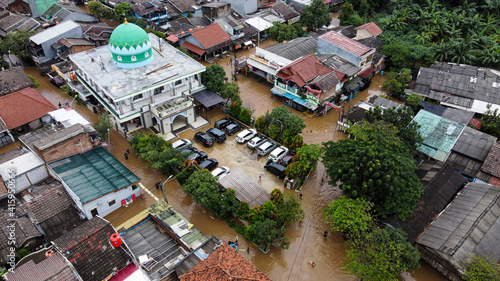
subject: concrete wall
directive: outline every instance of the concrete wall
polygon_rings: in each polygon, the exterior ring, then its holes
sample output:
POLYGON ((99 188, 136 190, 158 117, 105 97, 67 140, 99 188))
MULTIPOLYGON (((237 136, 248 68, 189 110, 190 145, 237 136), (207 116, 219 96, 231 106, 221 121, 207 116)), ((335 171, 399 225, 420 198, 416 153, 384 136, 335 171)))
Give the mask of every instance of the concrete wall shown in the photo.
POLYGON ((41 159, 48 163, 69 156, 85 152, 99 145, 100 141, 96 139, 93 143, 90 139, 90 135, 86 133, 82 133, 75 136, 65 140, 45 149, 41 150, 34 146, 34 150, 41 159))
POLYGON ((211 19, 214 19, 224 17, 231 15, 231 5, 229 4, 218 8, 212 7, 202 6, 202 15, 207 17, 211 19))
POLYGON ((95 48, 95 46, 86 46, 88 45, 82 46, 78 46, 78 45, 76 46, 72 46, 70 49, 70 53, 72 54, 80 52, 91 49, 95 48))
POLYGON ((258 1, 259 0, 223 0, 219 2, 221 2, 230 3, 232 8, 233 9, 237 12, 243 16, 257 11, 258 1))
MULTIPOLYGON (((23 174, 17 175, 15 178, 15 186, 14 193, 17 194, 27 189, 31 186, 35 184, 39 183, 46 179, 48 176, 47 170, 43 164, 23 174)), ((5 182, 6 186, 9 182, 5 182)))
POLYGON ((87 218, 90 219, 92 218, 91 211, 92 209, 97 208, 98 214, 99 216, 103 217, 118 209, 122 206, 122 200, 134 194, 136 195, 136 200, 140 198, 141 193, 141 189, 140 187, 132 191, 132 186, 128 186, 127 188, 124 188, 115 192, 109 193, 103 196, 85 204, 83 204, 84 211, 87 218), (110 206, 108 202, 112 201, 113 200, 116 202, 110 206))
POLYGON ((56 50, 51 47, 52 44, 56 42, 60 39, 64 37, 71 38, 83 38, 81 26, 78 26, 53 38, 42 43, 41 45, 43 49, 45 56, 43 57, 38 57, 38 60, 40 64, 53 58, 56 57, 57 53, 56 50))
POLYGON ((340 48, 335 45, 330 43, 322 38, 318 38, 318 50, 317 48, 318 53, 323 54, 335 54, 358 66, 360 66, 361 60, 361 56, 357 56, 346 51, 340 48))

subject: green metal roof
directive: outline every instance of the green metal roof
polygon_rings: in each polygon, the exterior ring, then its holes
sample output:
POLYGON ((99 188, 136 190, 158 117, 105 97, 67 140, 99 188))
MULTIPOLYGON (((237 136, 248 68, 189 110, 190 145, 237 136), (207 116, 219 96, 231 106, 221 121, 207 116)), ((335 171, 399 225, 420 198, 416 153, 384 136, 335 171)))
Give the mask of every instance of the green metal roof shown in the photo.
POLYGON ((56 0, 35 0, 36 5, 38 12, 40 15, 44 13, 46 11, 54 4, 58 3, 58 1, 56 0))
POLYGON ((423 138, 423 141, 417 149, 418 151, 435 159, 441 161, 445 161, 449 155, 450 151, 458 139, 465 127, 465 126, 453 121, 447 119, 424 110, 420 110, 418 114, 412 120, 422 126, 418 130, 423 138))
POLYGON ((149 37, 143 29, 136 25, 132 23, 123 23, 118 26, 112 33, 110 37, 110 45, 120 49, 126 48, 128 51, 131 47, 136 48, 145 44, 149 41, 149 37))
POLYGON ((84 204, 96 199, 108 193, 116 191, 126 187, 141 180, 101 146, 83 153, 75 155, 48 164, 80 199, 80 201, 84 204))

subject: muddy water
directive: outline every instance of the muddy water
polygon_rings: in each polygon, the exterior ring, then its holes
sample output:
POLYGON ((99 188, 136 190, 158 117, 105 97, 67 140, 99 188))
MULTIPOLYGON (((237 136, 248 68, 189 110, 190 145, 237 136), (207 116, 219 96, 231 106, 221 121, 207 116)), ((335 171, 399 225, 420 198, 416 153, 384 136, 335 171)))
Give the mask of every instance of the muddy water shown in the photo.
MULTIPOLYGON (((290 239, 290 249, 284 250, 274 247, 266 256, 254 246, 239 236, 240 252, 273 280, 355 280, 355 278, 344 272, 342 264, 345 257, 345 243, 340 233, 330 233, 326 239, 322 234, 328 227, 324 222, 321 212, 331 201, 340 197, 341 191, 327 184, 324 167, 320 164, 301 191, 303 195, 302 206, 305 212, 305 217, 302 223, 287 227, 287 235, 290 239), (307 264, 312 260, 318 265, 313 269, 307 264), (250 246, 250 254, 244 250, 250 246)), ((216 235, 225 241, 234 240, 237 235, 225 222, 212 215, 193 201, 190 196, 183 192, 175 180, 170 180, 165 186, 169 203, 203 232, 208 235, 216 235)), ((233 135, 226 144, 217 144, 211 148, 201 148, 212 157, 218 159, 221 165, 226 165, 232 168, 238 167, 245 170, 253 179, 257 179, 259 174, 263 176, 262 186, 267 189, 278 187, 283 189, 282 182, 263 170, 263 159, 259 159, 244 146, 235 144, 233 135), (227 151, 232 151, 229 157, 227 151)), ((144 185, 158 198, 163 198, 161 191, 154 189, 154 183, 160 180, 165 181, 167 177, 159 172, 148 167, 147 163, 140 160, 132 152, 128 160, 125 160, 123 154, 130 146, 123 136, 112 130, 108 149, 112 154, 140 177, 144 185)), ((281 101, 270 94, 271 84, 256 81, 255 77, 246 77, 240 74, 238 80, 242 93, 241 95, 245 105, 255 110, 254 117, 258 117, 274 107, 282 105, 281 101)), ((320 143, 328 140, 346 138, 342 133, 333 133, 339 112, 331 111, 325 116, 311 118, 288 107, 288 110, 302 117, 307 125, 303 135, 306 143, 320 143)), ((93 123, 97 120, 97 116, 85 107, 71 103, 71 98, 40 76, 35 68, 26 68, 26 72, 34 76, 42 85, 37 89, 55 105, 67 102, 81 114, 93 123)), ((122 208, 105 217, 118 229, 126 221, 155 202, 147 193, 143 199, 138 200, 126 208, 122 208)), ((411 280, 422 281, 447 279, 423 262, 422 267, 413 273, 405 273, 401 280, 411 280)), ((357 98, 352 101, 351 106, 361 99, 365 99, 370 95, 381 94, 380 87, 384 80, 383 76, 376 76, 369 89, 359 93, 357 98)), ((212 123, 201 130, 205 130, 212 126, 213 122, 224 115, 215 109, 208 112, 208 120, 212 123)), ((181 133, 179 137, 192 139, 194 131, 188 130, 181 133)), ((218 62, 229 70, 226 58, 218 62)), ((261 43, 261 46, 276 44, 269 40, 261 43)))

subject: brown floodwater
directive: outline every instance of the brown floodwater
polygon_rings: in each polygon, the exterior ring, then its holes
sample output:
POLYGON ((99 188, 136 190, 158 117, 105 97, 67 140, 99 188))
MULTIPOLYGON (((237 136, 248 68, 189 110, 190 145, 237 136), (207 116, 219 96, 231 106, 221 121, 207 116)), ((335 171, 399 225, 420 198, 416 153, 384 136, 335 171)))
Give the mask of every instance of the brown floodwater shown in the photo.
MULTIPOLYGON (((339 233, 331 232, 326 239, 322 233, 328 228, 321 213, 328 203, 340 197, 340 190, 327 184, 324 166, 320 163, 301 190, 303 195, 302 206, 305 212, 305 218, 301 224, 297 223, 286 228, 287 236, 290 240, 290 247, 287 251, 274 246, 268 254, 264 254, 243 238, 239 237, 240 252, 262 271, 273 280, 356 280, 353 276, 344 272, 343 267, 345 256, 345 241, 339 233), (314 269, 308 264, 313 260, 317 265, 314 269), (250 247, 250 254, 246 252, 246 247, 250 247)), ((206 235, 215 235, 226 241, 233 240, 239 235, 223 221, 198 205, 183 191, 174 179, 165 184, 168 202, 206 235)), ((292 192, 283 188, 282 182, 263 170, 263 159, 257 159, 256 155, 243 145, 236 145, 232 135, 225 144, 217 144, 210 148, 203 148, 210 156, 218 159, 221 165, 226 165, 233 169, 239 167, 255 179, 261 174, 263 178, 262 186, 267 189, 280 188, 286 192, 292 192), (227 151, 233 152, 228 155, 227 151)), ((168 178, 131 153, 129 159, 125 160, 123 155, 126 149, 131 147, 122 135, 112 130, 107 150, 141 178, 142 184, 158 198, 163 198, 162 191, 154 189, 154 184, 160 180, 164 181, 168 178)), ((254 117, 258 117, 273 108, 282 105, 281 101, 270 93, 271 84, 264 82, 257 82, 254 76, 239 74, 238 80, 244 105, 254 110, 254 117)), ((302 117, 307 125, 302 134, 306 143, 320 143, 334 139, 338 140, 347 137, 340 132, 336 134, 334 130, 339 111, 330 111, 326 116, 311 118, 288 107, 289 111, 302 117)), ((36 68, 25 68, 26 72, 34 76, 42 85, 37 89, 51 102, 57 106, 59 102, 68 103, 83 116, 93 123, 97 120, 97 115, 87 108, 73 103, 71 98, 49 82, 46 77, 41 77, 36 68)), ((118 229, 130 218, 157 201, 146 193, 143 199, 138 200, 126 208, 121 208, 105 217, 118 229)), ((424 262, 421 262, 421 268, 413 272, 404 274, 400 280, 424 281, 431 280, 447 280, 443 276, 424 262)), ((382 94, 381 87, 385 77, 377 75, 368 89, 360 93, 351 103, 351 107, 358 101, 372 95, 382 94)), ((208 121, 212 123, 223 115, 220 110, 214 109, 207 113, 208 121)), ((188 130, 179 134, 181 138, 192 139, 194 131, 188 130)), ((218 62, 229 72, 228 57, 218 62)), ((276 43, 270 40, 261 42, 262 48, 276 43)), ((256 50, 252 49, 237 53, 238 56, 245 55, 256 50)), ((200 129, 204 131, 212 125, 200 129)), ((201 148, 196 142, 194 145, 201 148)))

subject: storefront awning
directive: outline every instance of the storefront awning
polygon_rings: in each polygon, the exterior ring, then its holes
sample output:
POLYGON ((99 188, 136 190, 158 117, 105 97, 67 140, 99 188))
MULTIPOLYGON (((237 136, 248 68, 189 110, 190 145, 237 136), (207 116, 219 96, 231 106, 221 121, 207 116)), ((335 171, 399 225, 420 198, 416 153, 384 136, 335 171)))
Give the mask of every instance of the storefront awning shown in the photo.
POLYGON ((201 56, 202 56, 205 52, 206 51, 201 48, 188 42, 184 42, 181 46, 201 56))
POLYGON ((219 95, 212 91, 205 89, 203 90, 202 90, 192 94, 193 98, 204 106, 208 108, 217 104, 225 102, 226 101, 219 96, 219 95))

